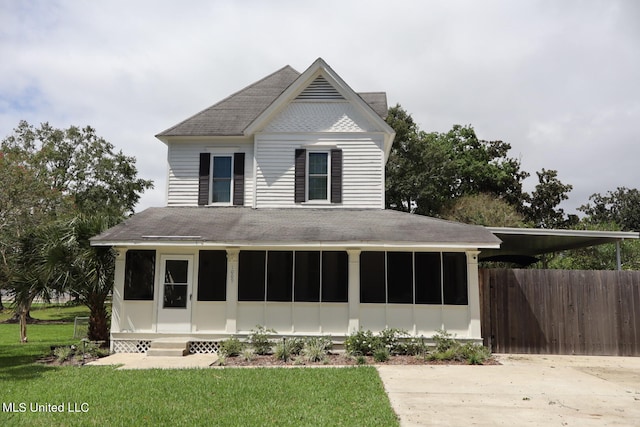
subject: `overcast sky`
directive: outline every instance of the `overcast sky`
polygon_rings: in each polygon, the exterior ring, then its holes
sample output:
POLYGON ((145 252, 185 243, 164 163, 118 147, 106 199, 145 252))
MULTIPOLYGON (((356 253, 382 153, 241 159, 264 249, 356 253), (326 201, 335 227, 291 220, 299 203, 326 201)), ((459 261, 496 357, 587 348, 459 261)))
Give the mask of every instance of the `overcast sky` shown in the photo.
POLYGON ((543 168, 558 170, 561 181, 575 186, 564 208, 571 214, 594 193, 604 193, 620 186, 640 188, 640 0, 570 1, 349 1, 345 0, 303 1, 112 1, 0 0, 0 139, 10 134, 22 118, 36 125, 45 121, 58 128, 89 125, 123 152, 136 157, 140 176, 155 181, 155 189, 144 194, 138 209, 165 204, 166 147, 154 135, 287 64, 301 72, 320 56, 356 91, 386 91, 389 105, 401 104, 425 131, 447 132, 453 124, 472 125, 481 139, 506 141, 512 145, 511 157, 521 158, 522 168, 532 174, 524 186, 530 192, 537 182, 535 172, 543 168))

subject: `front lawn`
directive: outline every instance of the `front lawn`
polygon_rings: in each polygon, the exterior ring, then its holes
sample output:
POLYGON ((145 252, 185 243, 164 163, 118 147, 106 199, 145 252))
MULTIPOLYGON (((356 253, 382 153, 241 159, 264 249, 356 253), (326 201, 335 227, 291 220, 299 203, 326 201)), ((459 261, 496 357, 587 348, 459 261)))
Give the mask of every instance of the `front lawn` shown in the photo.
POLYGON ((85 366, 81 367, 55 367, 34 363, 38 358, 48 353, 51 346, 78 343, 73 338, 73 323, 28 325, 29 343, 19 344, 19 325, 0 323, 0 424, 4 426, 20 425, 41 426, 62 425, 219 425, 224 426, 273 425, 398 426, 397 422, 376 370, 372 367, 336 368, 275 368, 160 370, 119 371, 112 367, 85 366), (60 408, 63 412, 51 412, 60 408))

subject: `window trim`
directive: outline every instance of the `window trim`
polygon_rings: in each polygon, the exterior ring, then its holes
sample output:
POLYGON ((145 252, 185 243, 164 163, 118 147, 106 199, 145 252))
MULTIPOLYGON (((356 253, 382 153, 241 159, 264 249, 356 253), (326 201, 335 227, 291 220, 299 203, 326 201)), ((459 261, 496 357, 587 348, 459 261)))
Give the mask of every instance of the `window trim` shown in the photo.
POLYGON ((213 206, 229 206, 233 205, 234 197, 234 153, 211 153, 210 160, 209 184, 208 205, 213 206), (229 202, 213 202, 214 180, 214 163, 216 157, 221 158, 230 158, 231 163, 230 166, 229 189, 229 202))
POLYGON ((331 150, 325 149, 306 149, 305 170, 305 203, 310 204, 331 204, 331 150), (309 195, 310 185, 310 178, 313 176, 326 176, 326 198, 322 199, 310 199, 309 195), (327 166, 325 174, 310 174, 310 160, 311 154, 323 154, 326 156, 327 166))

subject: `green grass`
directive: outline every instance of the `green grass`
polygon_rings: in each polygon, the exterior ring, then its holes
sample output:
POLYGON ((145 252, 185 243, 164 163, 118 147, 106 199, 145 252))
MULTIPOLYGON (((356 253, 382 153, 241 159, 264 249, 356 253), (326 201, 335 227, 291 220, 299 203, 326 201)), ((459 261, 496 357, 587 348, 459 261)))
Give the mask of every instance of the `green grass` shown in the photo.
MULTIPOLYGON (((89 316, 89 310, 86 306, 82 305, 50 304, 33 304, 30 313, 33 318, 40 320, 68 322, 73 322, 76 317, 89 316)), ((14 313, 12 308, 7 304, 5 302, 5 309, 0 314, 0 323, 12 317, 14 313)))
POLYGON ((337 368, 209 369, 119 371, 112 367, 53 367, 34 363, 37 358, 48 353, 52 345, 74 344, 72 323, 28 325, 29 343, 19 344, 19 326, 14 324, 0 324, 0 404, 14 403, 19 411, 21 402, 26 405, 24 413, 0 412, 0 426, 25 425, 35 426, 82 425, 195 425, 218 426, 276 425, 289 426, 398 426, 397 421, 376 370, 371 367, 337 368), (63 404, 65 413, 31 412, 30 404, 53 405, 63 404), (88 412, 68 412, 69 404, 72 408, 88 412))

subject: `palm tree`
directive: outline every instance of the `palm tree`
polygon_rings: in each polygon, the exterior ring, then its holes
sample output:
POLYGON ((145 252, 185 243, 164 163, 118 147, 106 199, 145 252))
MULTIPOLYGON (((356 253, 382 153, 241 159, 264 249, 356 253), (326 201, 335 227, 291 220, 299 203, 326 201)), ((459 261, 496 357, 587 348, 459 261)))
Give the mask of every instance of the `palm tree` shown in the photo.
MULTIPOLYGON (((25 245, 22 253, 24 269, 19 282, 15 284, 15 301, 22 319, 36 296, 48 297, 53 291, 59 292, 63 291, 77 294, 80 301, 90 309, 88 339, 98 341, 107 341, 109 336, 109 328, 106 305, 106 300, 112 289, 115 263, 115 253, 111 248, 91 246, 89 239, 119 222, 122 218, 103 215, 77 215, 77 216, 50 224, 36 231, 25 245)), ((26 340, 26 334, 21 335, 22 340, 26 340)))
POLYGON ((79 215, 62 224, 59 230, 63 232, 58 236, 52 235, 53 239, 48 241, 43 249, 50 277, 65 290, 77 294, 80 301, 90 309, 88 337, 90 340, 107 341, 109 336, 109 328, 106 305, 106 300, 112 290, 115 264, 115 253, 112 248, 91 246, 89 239, 116 224, 122 219, 103 215, 79 215))

